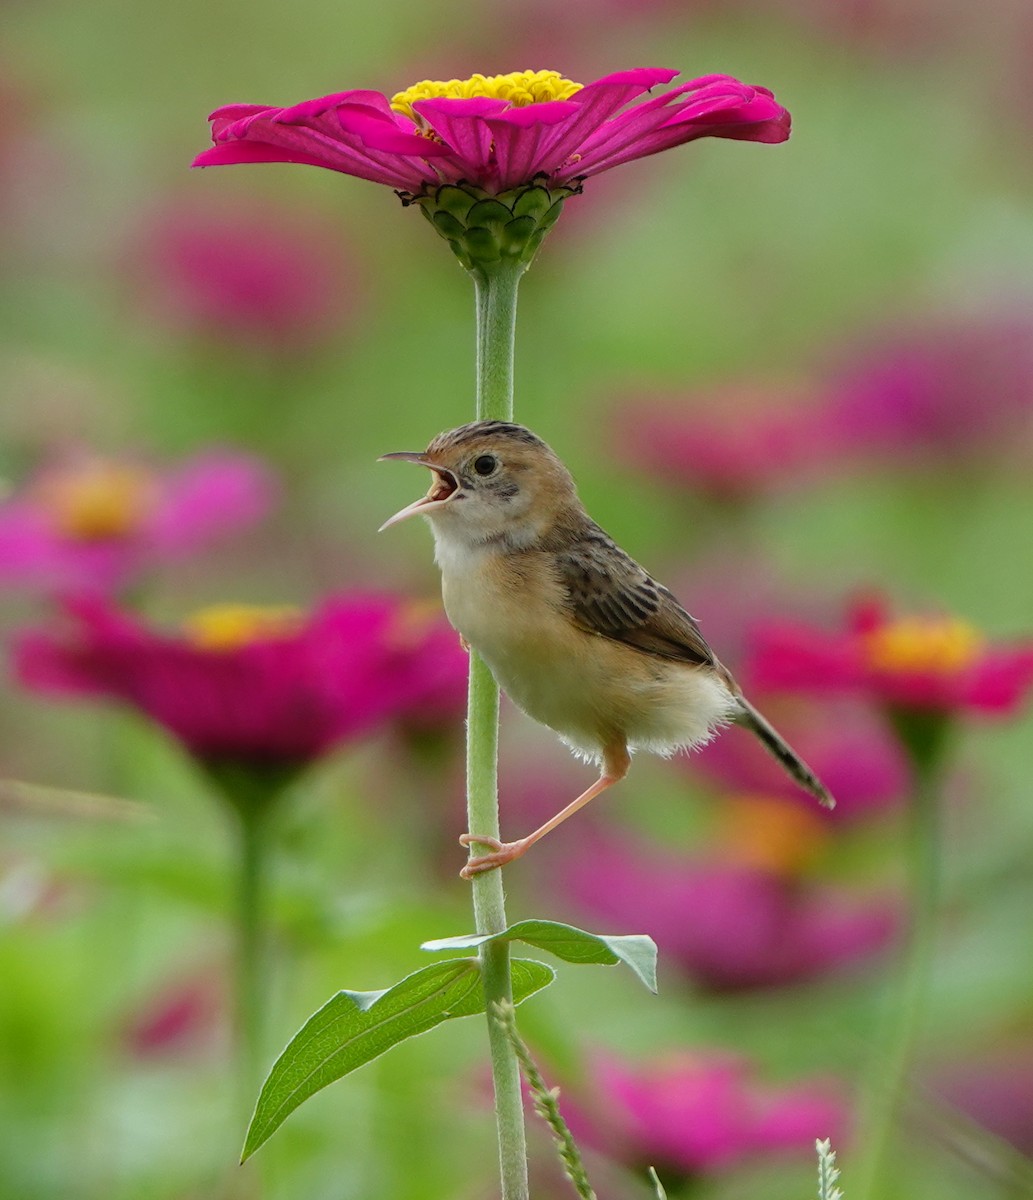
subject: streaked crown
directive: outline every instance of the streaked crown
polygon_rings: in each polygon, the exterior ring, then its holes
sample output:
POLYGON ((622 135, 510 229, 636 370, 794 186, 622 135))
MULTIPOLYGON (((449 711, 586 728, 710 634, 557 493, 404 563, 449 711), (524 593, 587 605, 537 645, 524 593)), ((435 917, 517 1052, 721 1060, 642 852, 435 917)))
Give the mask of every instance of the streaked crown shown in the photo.
POLYGON ((573 477, 559 458, 543 440, 523 425, 499 420, 479 420, 442 433, 432 440, 425 453, 427 465, 436 465, 451 472, 469 502, 451 507, 451 511, 490 536, 506 528, 520 542, 537 535, 550 523, 556 512, 577 502, 573 477))

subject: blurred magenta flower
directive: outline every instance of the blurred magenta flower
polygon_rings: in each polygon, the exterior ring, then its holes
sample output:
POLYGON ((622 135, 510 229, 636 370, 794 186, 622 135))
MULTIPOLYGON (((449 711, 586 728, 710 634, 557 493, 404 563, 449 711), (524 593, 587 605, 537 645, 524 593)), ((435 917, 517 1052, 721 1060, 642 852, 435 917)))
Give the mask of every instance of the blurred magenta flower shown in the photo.
POLYGON ((833 447, 817 406, 790 389, 781 391, 741 382, 693 397, 691 405, 678 409, 669 402, 660 404, 633 398, 617 413, 614 439, 620 461, 641 468, 650 475, 703 494, 718 502, 738 502, 781 489, 810 483, 826 471, 833 447))
POLYGON ((340 92, 284 108, 239 103, 218 109, 210 116, 214 146, 196 157, 195 167, 253 162, 294 162, 323 167, 380 183, 414 197, 443 183, 465 183, 495 194, 538 180, 548 187, 570 186, 613 167, 706 136, 775 143, 790 136, 790 116, 767 89, 748 86, 729 76, 713 75, 697 78, 629 108, 629 103, 656 86, 668 84, 679 74, 673 70, 642 68, 612 74, 583 86, 550 71, 527 71, 491 77, 476 75, 467 80, 423 81, 391 97, 369 90, 340 92))
POLYGON ((856 691, 898 709, 949 713, 967 711, 1006 715, 1018 709, 1033 686, 1033 639, 999 647, 990 646, 979 630, 955 617, 935 616, 892 618, 880 597, 858 601, 848 613, 846 629, 834 633, 798 624, 772 623, 757 630, 749 675, 755 687, 815 692, 856 691))
POLYGON ((564 1092, 563 1111, 577 1140, 635 1169, 653 1165, 668 1186, 690 1177, 727 1171, 758 1156, 789 1152, 805 1158, 813 1154, 814 1138, 828 1136, 841 1143, 849 1121, 841 1089, 828 1078, 779 1087, 757 1083, 755 1067, 741 1057, 710 1050, 696 1054, 672 1053, 652 1063, 634 1066, 608 1056, 598 1056, 589 1068, 590 1099, 564 1092))
MULTIPOLYGON (((761 696, 763 710, 773 714, 771 719, 826 783, 837 802, 835 810, 822 810, 814 815, 831 824, 851 822, 891 808, 906 796, 910 785, 907 763, 898 745, 868 707, 856 701, 826 702, 818 713, 811 704, 805 714, 761 696)), ((753 737, 737 736, 734 730, 692 755, 676 757, 673 763, 707 775, 727 790, 797 798, 812 808, 810 800, 753 737)))
POLYGON ((395 651, 409 656, 410 669, 405 688, 394 707, 393 720, 405 733, 441 732, 455 723, 457 728, 465 714, 466 708, 469 662, 454 630, 443 618, 439 602, 406 601, 398 605, 396 619, 391 631, 390 644, 395 651))
POLYGON ((141 574, 167 561, 179 559, 256 523, 269 510, 277 490, 271 470, 256 457, 228 450, 207 451, 161 473, 136 462, 83 455, 54 461, 0 505, 0 584, 57 592, 107 593, 135 582, 141 574))
POLYGON ((596 923, 647 930, 659 946, 661 962, 673 962, 699 986, 721 992, 788 985, 859 964, 889 945, 898 925, 895 905, 886 897, 852 894, 844 889, 815 884, 800 877, 800 871, 828 834, 803 806, 781 800, 783 822, 780 828, 771 797, 748 797, 739 804, 739 818, 711 859, 687 860, 604 838, 566 868, 566 889, 573 902, 596 923))
POLYGON ((217 1032, 226 1002, 215 979, 205 976, 196 976, 165 985, 158 993, 147 998, 124 1022, 121 1037, 124 1047, 134 1058, 147 1059, 184 1054, 210 1041, 217 1032))
POLYGON ((23 685, 42 694, 110 697, 137 708, 176 737, 196 757, 209 765, 241 763, 251 766, 301 767, 344 741, 367 735, 396 719, 411 719, 416 712, 429 722, 457 720, 465 702, 466 658, 453 638, 401 600, 388 595, 355 593, 333 596, 308 615, 296 609, 222 605, 197 612, 180 632, 158 631, 102 599, 80 599, 67 603, 67 624, 24 630, 14 648, 15 672, 23 685))
POLYGON ((354 279, 354 271, 334 231, 299 222, 289 213, 253 207, 222 214, 182 205, 154 215, 147 223, 133 264, 143 263, 147 269, 139 285, 147 305, 168 325, 207 340, 237 346, 246 352, 293 353, 305 352, 339 334, 343 322, 354 307, 355 295, 344 283, 354 279))
POLYGON ((835 472, 854 469, 874 457, 915 464, 915 457, 969 459, 1009 438, 1028 438, 1031 423, 1029 398, 1033 390, 1033 324, 1005 318, 994 320, 945 321, 886 337, 868 336, 863 347, 840 352, 840 366, 818 372, 810 383, 778 386, 745 380, 687 394, 679 404, 631 395, 616 411, 614 439, 619 459, 674 485, 722 502, 743 502, 778 491, 815 484, 835 472))
POLYGON ((993 319, 945 321, 902 333, 898 330, 880 340, 870 337, 862 348, 853 350, 825 385, 824 420, 828 440, 847 454, 873 454, 914 463, 915 455, 969 457, 991 445, 1030 431, 1030 396, 1033 391, 1033 324, 1013 317, 993 319))
POLYGON ((1033 1041, 1028 1036, 1023 1040, 996 1047, 979 1055, 942 1067, 934 1073, 931 1083, 934 1091, 943 1099, 966 1114, 990 1133, 1009 1142, 1023 1155, 1033 1158, 1033 1041))

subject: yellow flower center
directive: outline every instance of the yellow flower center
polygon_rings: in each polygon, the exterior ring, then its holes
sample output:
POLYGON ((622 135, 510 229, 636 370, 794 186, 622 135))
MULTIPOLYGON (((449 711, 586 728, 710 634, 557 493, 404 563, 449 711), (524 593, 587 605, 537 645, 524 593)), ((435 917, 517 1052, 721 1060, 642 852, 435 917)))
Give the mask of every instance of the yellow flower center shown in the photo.
POLYGON ((828 841, 829 834, 820 817, 801 804, 780 797, 761 794, 743 794, 722 801, 718 840, 726 857, 737 863, 784 877, 794 877, 803 872, 820 853, 828 841))
POLYGON ((225 603, 204 608, 190 615, 183 623, 184 632, 188 641, 198 648, 217 652, 230 651, 259 642, 289 637, 298 631, 303 623, 304 617, 303 611, 294 606, 265 606, 225 603))
POLYGON ((47 474, 35 486, 34 491, 41 504, 48 510, 58 531, 67 537, 83 541, 98 541, 124 537, 137 531, 150 514, 157 499, 157 485, 153 477, 142 469, 122 464, 94 460, 47 474))
POLYGON ((409 600, 400 605, 394 616, 392 625, 386 636, 387 643, 397 650, 407 651, 417 648, 431 631, 440 614, 440 603, 432 600, 409 600))
POLYGON ((984 640, 977 630, 965 622, 950 618, 906 618, 886 624, 864 635, 864 648, 870 666, 881 671, 902 674, 912 672, 942 675, 952 675, 964 670, 977 660, 983 651, 984 640))
POLYGON ((446 98, 461 99, 479 97, 500 99, 518 107, 555 100, 567 100, 584 86, 565 78, 555 71, 534 71, 527 70, 489 77, 477 73, 466 80, 433 81, 424 79, 392 97, 391 108, 417 122, 412 106, 415 101, 434 98, 446 98))

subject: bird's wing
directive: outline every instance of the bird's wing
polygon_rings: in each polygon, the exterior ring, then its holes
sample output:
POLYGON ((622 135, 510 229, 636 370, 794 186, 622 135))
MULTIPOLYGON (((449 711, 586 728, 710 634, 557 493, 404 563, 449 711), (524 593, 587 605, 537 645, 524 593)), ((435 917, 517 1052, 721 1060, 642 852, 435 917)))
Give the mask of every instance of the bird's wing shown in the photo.
POLYGON ((694 620, 667 589, 658 584, 638 563, 622 550, 599 527, 594 527, 555 555, 561 584, 566 590, 571 617, 579 628, 626 644, 641 651, 674 660, 716 666, 717 661, 694 620))

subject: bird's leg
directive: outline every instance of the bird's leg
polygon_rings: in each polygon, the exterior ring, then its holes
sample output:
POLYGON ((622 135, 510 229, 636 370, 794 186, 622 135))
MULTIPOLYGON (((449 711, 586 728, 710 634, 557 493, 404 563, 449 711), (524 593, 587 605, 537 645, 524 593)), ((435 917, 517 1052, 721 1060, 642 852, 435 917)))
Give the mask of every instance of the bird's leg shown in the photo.
POLYGON ((502 866, 522 856, 531 846, 604 791, 625 777, 630 765, 630 757, 625 740, 621 738, 607 743, 603 751, 603 769, 599 779, 573 801, 528 836, 513 842, 503 842, 491 837, 483 837, 467 833, 459 838, 461 844, 468 847, 474 844, 488 846, 492 853, 470 858, 460 873, 462 878, 471 879, 476 875, 502 866))

